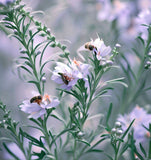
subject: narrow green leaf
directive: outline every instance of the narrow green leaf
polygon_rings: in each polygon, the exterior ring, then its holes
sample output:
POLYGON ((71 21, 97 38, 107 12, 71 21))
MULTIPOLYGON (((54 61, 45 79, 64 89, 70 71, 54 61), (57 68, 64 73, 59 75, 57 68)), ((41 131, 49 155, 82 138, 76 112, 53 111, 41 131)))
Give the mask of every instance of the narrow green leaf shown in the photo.
POLYGON ((24 66, 20 66, 20 68, 21 68, 28 72, 28 73, 32 75, 32 72, 24 66))
POLYGON ((58 115, 51 114, 51 116, 64 123, 65 125, 65 121, 58 115))
POLYGON ((146 152, 144 148, 140 142, 139 144, 140 148, 145 157, 147 156, 146 152))
POLYGON ((130 124, 129 126, 124 133, 121 138, 121 139, 125 139, 124 138, 127 134, 135 120, 135 118, 130 124))
POLYGON ((13 142, 13 139, 12 139, 5 137, 0 137, 0 141, 6 141, 13 142))
POLYGON ((56 160, 56 158, 52 155, 45 155, 42 160, 56 160))
POLYGON ((88 152, 105 152, 103 150, 97 149, 90 149, 92 150, 88 150, 88 152))
POLYGON ((86 144, 86 145, 91 146, 90 143, 83 139, 82 140, 80 139, 76 139, 76 141, 86 144))
POLYGON ((40 68, 40 74, 42 74, 43 69, 46 64, 51 61, 54 61, 52 60, 48 60, 44 62, 40 68))
POLYGON ((23 127, 28 127, 37 129, 41 131, 42 132, 44 131, 40 128, 35 126, 29 125, 23 125, 23 127))
POLYGON ((108 83, 117 83, 121 84, 127 88, 129 86, 125 83, 121 81, 126 78, 122 77, 120 78, 113 79, 105 82, 108 83))
POLYGON ((21 133, 25 138, 29 139, 32 143, 36 144, 41 147, 44 145, 38 140, 32 136, 27 133, 23 131, 21 133))
POLYGON ((108 126, 108 122, 111 115, 112 109, 112 103, 110 103, 109 109, 107 114, 106 123, 108 126))
POLYGON ((14 160, 21 160, 9 149, 5 143, 3 143, 4 148, 5 148, 10 155, 14 158, 16 159, 14 160))

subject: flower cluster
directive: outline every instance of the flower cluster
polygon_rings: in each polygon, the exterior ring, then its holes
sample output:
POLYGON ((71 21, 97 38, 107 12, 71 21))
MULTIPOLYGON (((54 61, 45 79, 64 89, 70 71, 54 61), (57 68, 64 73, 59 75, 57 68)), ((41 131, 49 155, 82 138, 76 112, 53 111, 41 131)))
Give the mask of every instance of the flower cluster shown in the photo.
POLYGON ((98 13, 98 20, 103 21, 105 20, 112 23, 114 21, 116 21, 116 24, 120 33, 121 30, 120 39, 121 37, 124 41, 124 38, 129 39, 131 36, 131 38, 135 38, 139 33, 142 33, 142 37, 145 39, 147 39, 147 32, 146 27, 142 26, 142 24, 148 25, 151 24, 150 11, 151 5, 151 1, 146 0, 144 1, 137 1, 135 5, 137 6, 134 9, 134 2, 117 0, 112 1, 108 0, 104 1, 101 1, 101 8, 98 13))
POLYGON ((59 62, 57 62, 57 67, 56 65, 54 72, 53 70, 53 74, 51 78, 52 80, 59 84, 61 84, 62 89, 66 89, 69 90, 76 84, 79 79, 83 79, 86 83, 87 85, 87 76, 89 73, 89 71, 90 65, 82 63, 83 62, 77 61, 74 59, 72 62, 66 65, 66 64, 59 62))
POLYGON ((132 127, 134 131, 134 139, 135 139, 137 144, 139 144, 139 142, 141 142, 146 141, 144 140, 148 137, 148 133, 147 131, 143 126, 143 125, 148 128, 151 118, 151 114, 147 114, 147 113, 144 109, 139 107, 140 106, 136 106, 131 112, 131 113, 123 115, 119 115, 118 120, 118 121, 122 123, 122 127, 123 131, 125 131, 131 122, 135 119, 134 123, 132 127))

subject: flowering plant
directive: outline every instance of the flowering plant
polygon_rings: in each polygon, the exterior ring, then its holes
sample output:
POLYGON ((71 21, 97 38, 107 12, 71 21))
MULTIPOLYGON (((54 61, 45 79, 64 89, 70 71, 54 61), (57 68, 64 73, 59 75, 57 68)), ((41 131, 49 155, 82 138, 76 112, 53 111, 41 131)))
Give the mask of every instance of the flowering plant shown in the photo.
MULTIPOLYGON (((124 159, 136 159, 147 160, 151 159, 151 126, 150 119, 151 115, 144 109, 139 107, 134 108, 132 112, 123 116, 128 107, 134 107, 138 102, 138 97, 143 93, 145 93, 151 89, 146 79, 151 66, 151 27, 149 23, 145 25, 147 32, 147 38, 140 34, 136 40, 144 50, 140 53, 137 49, 133 48, 135 53, 134 60, 140 59, 137 72, 132 68, 131 59, 124 52, 121 45, 114 43, 113 47, 107 46, 105 42, 99 36, 95 40, 87 41, 78 51, 76 58, 71 59, 71 55, 66 46, 57 40, 48 27, 35 18, 34 13, 27 11, 26 5, 20 0, 15 1, 6 1, 1 3, 0 8, 0 14, 2 15, 1 28, 12 37, 17 39, 21 45, 18 58, 15 62, 19 77, 28 84, 33 84, 35 88, 35 94, 27 100, 22 100, 18 108, 25 113, 29 114, 28 118, 31 122, 22 126, 21 123, 14 121, 10 111, 8 111, 6 106, 1 101, 0 106, 3 115, 0 124, 1 129, 7 131, 11 135, 7 137, 3 132, 0 139, 3 143, 4 149, 10 154, 11 158, 18 160, 23 159, 29 160, 32 159, 50 160, 69 159, 77 160, 92 159, 101 155, 103 159, 117 160, 124 159), (49 47, 52 49, 60 49, 59 54, 56 53, 46 58, 46 51, 49 47), (47 82, 58 84, 56 90, 46 87, 47 82), (17 146, 17 150, 21 151, 22 155, 18 154, 14 148, 9 147, 9 141, 17 146), (95 110, 96 106, 106 107, 105 111, 97 109, 95 114, 92 110, 95 110), (113 109, 116 104, 117 106, 115 116, 117 117, 112 118, 114 112, 113 109), (110 97, 109 104, 101 102, 105 100, 110 97), (118 104, 114 103, 115 101, 114 92, 118 100, 118 104), (109 75, 114 72, 113 77, 109 75), (56 123, 60 124, 58 129, 56 123), (50 92, 54 95, 46 94, 50 92), (56 125, 52 129, 52 124, 56 125), (111 117, 114 121, 111 123, 111 117), (38 131, 39 135, 35 136, 38 131), (51 78, 46 78, 50 75, 51 78)), ((116 14, 110 21, 117 19, 122 10, 118 11, 116 8, 116 14)), ((117 26, 114 26, 115 31, 117 26)), ((108 1, 106 3, 113 3, 108 1)), ((150 23, 150 21, 145 22, 150 23)))

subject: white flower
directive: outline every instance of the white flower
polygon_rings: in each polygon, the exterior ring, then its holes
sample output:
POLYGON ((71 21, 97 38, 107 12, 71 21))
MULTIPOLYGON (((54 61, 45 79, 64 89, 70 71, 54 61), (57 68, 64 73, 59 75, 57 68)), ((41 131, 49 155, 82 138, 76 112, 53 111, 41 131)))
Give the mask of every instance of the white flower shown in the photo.
POLYGON ((101 39, 100 41, 100 38, 98 38, 94 41, 89 42, 94 46, 93 52, 95 53, 98 60, 100 60, 102 59, 102 57, 108 56, 106 55, 110 54, 111 50, 111 48, 112 47, 108 46, 105 45, 103 40, 101 39))
POLYGON ((82 78, 83 77, 81 73, 78 69, 71 66, 72 65, 67 65, 63 63, 59 62, 57 62, 57 67, 56 65, 54 72, 53 70, 53 74, 51 78, 53 80, 57 83, 62 85, 61 87, 64 89, 70 90, 77 82, 77 80, 82 78))
POLYGON ((23 102, 20 106, 21 110, 25 112, 26 113, 31 114, 27 117, 29 118, 33 118, 36 119, 42 116, 46 113, 46 109, 53 108, 51 107, 55 107, 59 104, 59 100, 57 98, 53 99, 50 99, 49 95, 45 94, 47 95, 44 95, 44 97, 40 96, 36 96, 29 100, 27 100, 23 101, 23 102))

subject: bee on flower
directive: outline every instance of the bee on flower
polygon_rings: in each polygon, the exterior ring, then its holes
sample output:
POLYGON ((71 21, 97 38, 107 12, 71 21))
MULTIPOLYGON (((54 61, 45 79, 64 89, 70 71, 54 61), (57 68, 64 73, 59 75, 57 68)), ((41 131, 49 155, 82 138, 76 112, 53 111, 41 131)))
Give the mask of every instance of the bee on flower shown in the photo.
POLYGON ((88 64, 84 64, 79 61, 73 60, 71 63, 71 64, 66 65, 66 64, 59 62, 57 62, 57 67, 56 65, 54 72, 53 70, 53 74, 51 78, 52 80, 59 84, 61 84, 61 88, 69 90, 76 84, 79 79, 84 79, 88 73, 89 64, 88 66, 88 64))
POLYGON ((89 51, 93 51, 93 52, 96 56, 97 59, 100 60, 104 57, 105 57, 111 53, 111 48, 112 47, 108 46, 105 45, 103 40, 99 38, 97 38, 97 39, 93 41, 92 39, 91 41, 86 43, 85 46, 85 48, 91 50, 89 51))
POLYGON ((59 101, 57 98, 49 98, 51 97, 47 94, 46 94, 43 96, 40 95, 32 97, 30 100, 27 100, 23 101, 21 105, 20 106, 21 110, 25 112, 26 113, 31 114, 27 117, 29 118, 33 118, 36 119, 43 116, 46 112, 46 109, 52 108, 57 106, 57 104, 58 106, 60 102, 59 101))

